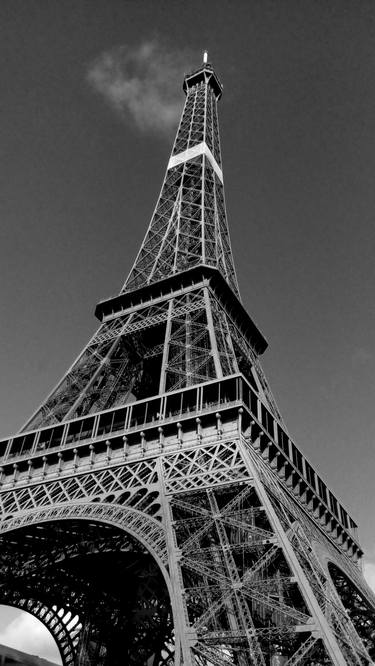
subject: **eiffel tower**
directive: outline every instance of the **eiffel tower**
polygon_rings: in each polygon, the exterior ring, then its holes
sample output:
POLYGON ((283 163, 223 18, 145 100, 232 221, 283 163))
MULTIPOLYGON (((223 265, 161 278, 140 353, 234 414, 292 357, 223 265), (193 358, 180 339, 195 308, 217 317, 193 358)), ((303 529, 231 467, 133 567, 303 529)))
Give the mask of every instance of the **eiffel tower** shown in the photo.
POLYGON ((259 361, 267 346, 264 336, 241 304, 226 217, 217 110, 223 87, 206 56, 200 68, 184 78, 185 104, 157 204, 139 254, 120 293, 97 304, 99 328, 57 386, 17 434, 0 442, 1 569, 0 574, 0 602, 28 611, 43 622, 57 642, 64 665, 109 666, 226 666, 369 665, 375 657, 375 598, 362 577, 360 562, 362 554, 355 522, 289 436, 259 361))

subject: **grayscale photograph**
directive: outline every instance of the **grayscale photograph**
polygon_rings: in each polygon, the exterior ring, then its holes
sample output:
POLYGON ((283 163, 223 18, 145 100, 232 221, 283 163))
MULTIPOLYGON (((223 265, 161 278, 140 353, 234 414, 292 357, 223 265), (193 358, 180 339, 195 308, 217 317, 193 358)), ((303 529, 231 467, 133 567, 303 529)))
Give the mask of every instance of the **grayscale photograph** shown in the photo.
POLYGON ((368 0, 0 0, 0 130, 0 666, 375 666, 375 1, 368 0))

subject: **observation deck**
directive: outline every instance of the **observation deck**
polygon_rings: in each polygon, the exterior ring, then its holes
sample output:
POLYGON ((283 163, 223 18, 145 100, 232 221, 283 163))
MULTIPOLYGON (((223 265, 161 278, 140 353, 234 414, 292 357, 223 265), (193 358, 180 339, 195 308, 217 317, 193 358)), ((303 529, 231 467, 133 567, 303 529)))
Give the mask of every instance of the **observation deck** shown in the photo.
MULTIPOLYGON (((5 492, 24 487, 26 492, 30 484, 47 484, 62 476, 71 476, 73 471, 79 480, 90 470, 115 466, 184 448, 189 448, 239 435, 265 459, 287 492, 341 551, 356 562, 363 554, 357 539, 357 525, 275 418, 259 398, 243 375, 239 374, 133 403, 52 426, 20 434, 14 437, 0 440, 0 503, 5 492)), ((2 511, 7 514, 7 507, 3 502, 2 511)))

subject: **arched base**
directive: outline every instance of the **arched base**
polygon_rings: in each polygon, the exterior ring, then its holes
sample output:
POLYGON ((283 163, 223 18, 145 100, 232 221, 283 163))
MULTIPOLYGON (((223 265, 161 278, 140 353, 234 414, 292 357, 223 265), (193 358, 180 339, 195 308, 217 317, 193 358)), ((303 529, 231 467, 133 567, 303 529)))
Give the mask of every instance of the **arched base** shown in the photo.
MULTIPOLYGON (((65 516, 63 520, 48 521, 35 513, 30 519, 30 524, 3 534, 0 539, 1 556, 0 601, 24 608, 41 619, 51 631, 60 649, 64 665, 116 666, 125 663, 136 666, 169 666, 174 663, 174 633, 170 598, 165 578, 165 573, 145 545, 132 534, 108 523, 65 516)), ((99 514, 99 506, 95 504, 95 512, 99 514)))

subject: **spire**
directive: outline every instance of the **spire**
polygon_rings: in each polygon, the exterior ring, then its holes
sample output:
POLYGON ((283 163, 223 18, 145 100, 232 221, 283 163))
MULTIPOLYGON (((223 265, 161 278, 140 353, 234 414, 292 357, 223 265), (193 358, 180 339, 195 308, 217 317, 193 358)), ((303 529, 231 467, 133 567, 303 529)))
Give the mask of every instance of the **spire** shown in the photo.
POLYGON ((157 204, 137 258, 121 292, 133 290, 198 265, 208 265, 218 269, 237 296, 239 295, 233 260, 226 215, 218 120, 217 103, 222 93, 222 86, 212 66, 207 62, 208 56, 205 50, 201 67, 185 77, 183 85, 186 100, 157 204))

